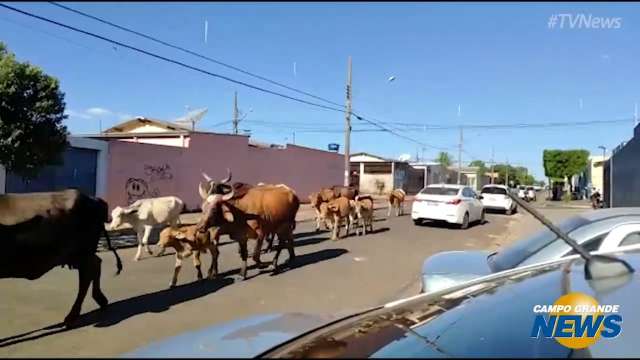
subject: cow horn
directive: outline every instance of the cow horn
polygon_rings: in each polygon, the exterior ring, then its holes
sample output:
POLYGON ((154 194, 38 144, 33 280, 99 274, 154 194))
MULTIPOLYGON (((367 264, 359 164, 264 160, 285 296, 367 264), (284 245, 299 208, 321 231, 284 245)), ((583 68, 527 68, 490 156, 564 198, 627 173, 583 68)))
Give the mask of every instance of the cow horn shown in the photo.
POLYGON ((227 183, 231 180, 232 176, 232 174, 229 168, 227 168, 227 172, 228 174, 227 178, 223 179, 224 180, 220 180, 222 181, 220 182, 224 184, 227 183))
POLYGON ((209 194, 209 190, 208 192, 203 182, 200 182, 198 188, 199 194, 203 200, 206 199, 209 194))
POLYGON ((209 176, 204 172, 202 172, 202 176, 209 182, 212 181, 212 178, 209 176))
POLYGON ((227 201, 232 199, 234 195, 234 191, 232 188, 231 192, 228 193, 222 196, 222 201, 227 201))

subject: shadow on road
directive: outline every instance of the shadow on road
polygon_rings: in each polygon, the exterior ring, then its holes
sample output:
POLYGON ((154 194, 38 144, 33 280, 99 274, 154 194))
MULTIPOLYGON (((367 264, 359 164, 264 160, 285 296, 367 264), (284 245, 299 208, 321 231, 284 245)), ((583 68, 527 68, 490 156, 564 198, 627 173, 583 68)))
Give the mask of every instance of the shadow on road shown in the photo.
POLYGON ((273 276, 281 274, 288 271, 309 265, 323 261, 332 259, 340 256, 348 252, 348 250, 341 248, 334 248, 332 249, 326 249, 315 252, 302 255, 298 255, 293 263, 287 262, 283 264, 280 269, 277 273, 271 274, 273 276))
MULTIPOLYGON (((174 305, 205 296, 233 283, 231 278, 220 278, 212 281, 206 281, 194 282, 167 289, 122 300, 113 303, 103 310, 99 309, 81 315, 77 323, 70 329, 65 329, 61 323, 56 324, 39 329, 5 338, 0 339, 0 348, 23 342, 33 340, 63 332, 92 325, 96 327, 108 327, 134 316, 150 312, 157 313, 167 311, 174 305)), ((88 296, 85 301, 91 301, 88 296)))
MULTIPOLYGON (((456 229, 461 230, 459 224, 454 224, 443 221, 423 221, 422 223, 417 226, 426 227, 427 227, 447 229, 456 229)), ((477 222, 471 223, 469 225, 469 229, 470 229, 476 226, 482 226, 486 225, 490 223, 491 222, 487 220, 486 219, 484 223, 477 222)))

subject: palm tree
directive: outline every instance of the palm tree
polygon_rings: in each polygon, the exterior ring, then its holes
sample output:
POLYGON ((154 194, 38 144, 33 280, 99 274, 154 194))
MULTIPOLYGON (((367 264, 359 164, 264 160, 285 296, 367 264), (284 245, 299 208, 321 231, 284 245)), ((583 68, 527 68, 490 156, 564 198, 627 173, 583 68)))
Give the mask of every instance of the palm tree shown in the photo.
POLYGON ((436 160, 441 166, 446 168, 446 167, 450 166, 452 162, 451 160, 451 156, 449 153, 445 152, 440 152, 437 157, 437 160, 436 160))

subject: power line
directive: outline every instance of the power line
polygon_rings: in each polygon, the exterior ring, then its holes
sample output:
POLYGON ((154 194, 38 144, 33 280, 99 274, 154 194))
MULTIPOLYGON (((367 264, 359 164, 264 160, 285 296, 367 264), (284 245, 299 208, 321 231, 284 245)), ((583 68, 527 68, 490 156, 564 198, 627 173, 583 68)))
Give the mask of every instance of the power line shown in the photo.
POLYGON ((581 121, 565 122, 533 123, 505 124, 474 124, 442 126, 440 125, 432 125, 420 123, 392 122, 395 124, 407 127, 403 131, 411 131, 419 129, 432 130, 459 130, 460 126, 464 127, 466 129, 503 129, 526 128, 544 128, 555 127, 578 126, 604 124, 611 124, 618 123, 631 122, 635 119, 629 118, 624 119, 604 120, 581 121))
MULTIPOLYGON (((337 112, 343 113, 344 110, 312 102, 273 91, 230 78, 225 76, 207 71, 151 52, 87 31, 47 18, 19 9, 0 3, 0 6, 18 13, 34 18, 74 31, 132 50, 182 67, 214 77, 270 94, 298 102, 337 112)), ((445 149, 426 144, 407 136, 400 134, 381 125, 375 121, 369 120, 364 117, 351 112, 355 116, 360 120, 368 122, 378 127, 383 130, 399 137, 421 145, 427 147, 438 149, 445 149)))
POLYGON ((292 87, 275 81, 240 68, 215 59, 188 49, 167 42, 143 33, 133 30, 98 17, 66 6, 52 1, 50 1, 51 4, 66 10, 102 23, 136 35, 172 48, 206 60, 256 78, 287 89, 325 102, 340 107, 345 107, 343 105, 313 94, 292 87))
POLYGON ((230 78, 226 76, 210 72, 157 54, 99 35, 68 25, 37 15, 0 3, 1 6, 10 10, 21 13, 27 16, 34 18, 87 35, 143 54, 171 63, 214 77, 218 78, 240 85, 274 95, 305 104, 339 112, 343 112, 343 110, 297 98, 253 85, 230 78))

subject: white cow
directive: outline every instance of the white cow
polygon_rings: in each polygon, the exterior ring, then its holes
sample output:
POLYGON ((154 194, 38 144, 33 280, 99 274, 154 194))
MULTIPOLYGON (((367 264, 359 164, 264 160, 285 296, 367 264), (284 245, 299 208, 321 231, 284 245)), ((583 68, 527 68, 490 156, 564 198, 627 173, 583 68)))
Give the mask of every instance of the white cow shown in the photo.
MULTIPOLYGON (((148 253, 153 256, 148 244, 148 240, 153 226, 160 224, 167 224, 173 228, 177 228, 179 221, 179 216, 183 209, 184 205, 183 201, 177 197, 173 196, 151 198, 138 200, 126 207, 119 207, 114 208, 111 215, 113 219, 108 229, 113 230, 122 225, 130 225, 136 233, 138 242, 138 250, 134 259, 136 261, 140 260, 143 243, 148 253)), ((163 248, 158 255, 164 253, 163 248)))

